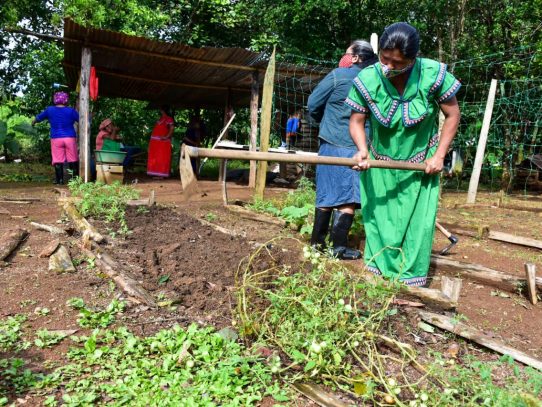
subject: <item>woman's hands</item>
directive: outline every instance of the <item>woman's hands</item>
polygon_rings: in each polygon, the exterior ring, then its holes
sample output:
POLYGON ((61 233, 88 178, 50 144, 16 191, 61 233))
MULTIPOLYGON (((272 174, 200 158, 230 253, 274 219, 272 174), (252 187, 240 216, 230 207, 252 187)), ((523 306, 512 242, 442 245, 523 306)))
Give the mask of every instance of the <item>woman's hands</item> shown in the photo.
POLYGON ((441 172, 443 167, 443 163, 444 159, 436 155, 433 156, 425 161, 426 166, 425 173, 428 174, 435 174, 441 172))
POLYGON ((364 150, 360 150, 352 157, 359 163, 351 168, 358 171, 363 171, 369 169, 370 167, 368 160, 368 150, 366 149, 362 149, 364 150))

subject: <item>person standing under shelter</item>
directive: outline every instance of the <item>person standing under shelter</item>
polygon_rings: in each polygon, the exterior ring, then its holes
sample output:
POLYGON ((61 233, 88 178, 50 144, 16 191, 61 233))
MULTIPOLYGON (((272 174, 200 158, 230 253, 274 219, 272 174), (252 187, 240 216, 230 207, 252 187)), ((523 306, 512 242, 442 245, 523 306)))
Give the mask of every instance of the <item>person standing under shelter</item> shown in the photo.
POLYGON ((79 115, 77 111, 71 107, 67 106, 69 101, 69 97, 68 93, 60 91, 53 94, 53 106, 49 106, 42 112, 36 116, 32 122, 32 126, 44 120, 48 120, 50 124, 50 131, 52 164, 55 169, 55 179, 54 184, 64 184, 63 169, 64 163, 68 163, 68 167, 72 172, 73 176, 78 176, 78 152, 74 124, 79 121, 79 115))
POLYGON ((170 173, 171 163, 172 143, 171 141, 174 130, 174 120, 168 106, 164 105, 160 107, 161 116, 155 125, 152 132, 148 151, 147 174, 152 176, 163 177, 169 177, 170 173))
POLYGON ((365 69, 358 74, 345 102, 352 111, 350 122, 350 132, 358 151, 353 157, 360 163, 353 168, 360 170, 363 221, 366 238, 364 261, 371 272, 412 285, 426 285, 437 211, 439 190, 439 173, 442 169, 445 155, 457 131, 460 115, 458 104, 455 96, 461 85, 443 63, 419 57, 419 35, 416 29, 407 23, 401 22, 386 27, 380 39, 379 63, 365 69), (425 172, 384 169, 369 169, 367 158, 378 160, 394 160, 415 163, 426 163, 425 172), (438 120, 439 110, 443 112, 445 119, 440 136, 438 132, 438 120), (365 124, 370 121, 371 135, 366 135, 365 124))
MULTIPOLYGON (((319 138, 320 144, 318 156, 352 157, 357 150, 349 131, 349 124, 351 109, 343 103, 351 88, 353 79, 358 75, 361 70, 375 63, 377 58, 370 44, 366 41, 358 40, 352 43, 341 60, 340 67, 333 70, 319 83, 308 99, 308 108, 310 116, 316 121, 320 123, 319 138)), ((311 244, 322 249, 326 246, 326 239, 332 214, 334 212, 330 238, 333 248, 333 254, 342 260, 353 260, 361 257, 360 251, 348 248, 347 243, 348 234, 354 219, 354 210, 360 206, 359 174, 349 167, 325 165, 317 165, 316 172, 316 203, 314 224, 311 239, 311 244)))
MULTIPOLYGON (((197 115, 192 116, 189 122, 184 139, 182 143, 192 147, 200 147, 202 140, 204 140, 206 136, 206 128, 198 113, 197 115)), ((199 167, 200 159, 197 157, 190 157, 191 163, 195 175, 199 177, 199 167)))

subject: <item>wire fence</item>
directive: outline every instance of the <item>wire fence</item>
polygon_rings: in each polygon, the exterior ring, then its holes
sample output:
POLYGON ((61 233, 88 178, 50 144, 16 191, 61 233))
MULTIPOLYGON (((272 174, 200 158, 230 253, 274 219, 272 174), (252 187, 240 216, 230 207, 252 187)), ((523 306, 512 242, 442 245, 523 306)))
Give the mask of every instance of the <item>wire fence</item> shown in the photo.
MULTIPOLYGON (((497 53, 449 63, 449 70, 464 84, 457 96, 462 115, 460 126, 447 162, 448 168, 447 174, 452 178, 446 182, 449 188, 465 189, 472 170, 489 90, 491 79, 498 78, 498 85, 481 176, 481 187, 493 190, 521 190, 527 193, 538 190, 542 191, 542 179, 538 178, 542 165, 542 133, 539 129, 542 124, 542 53, 534 47, 520 47, 497 53)), ((277 146, 286 141, 286 128, 289 117, 298 116, 301 124, 291 148, 307 151, 318 151, 318 125, 311 120, 306 109, 308 97, 321 79, 331 70, 337 66, 338 61, 317 61, 293 55, 283 55, 277 59, 271 139, 271 146, 277 146)))

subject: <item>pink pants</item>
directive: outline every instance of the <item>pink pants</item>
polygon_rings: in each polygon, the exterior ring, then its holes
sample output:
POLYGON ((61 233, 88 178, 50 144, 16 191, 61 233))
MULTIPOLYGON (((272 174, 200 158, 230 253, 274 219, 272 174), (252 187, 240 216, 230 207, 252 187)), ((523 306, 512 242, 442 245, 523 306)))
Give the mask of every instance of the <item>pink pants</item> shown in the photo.
POLYGON ((52 165, 59 164, 67 162, 78 162, 78 155, 76 139, 75 137, 64 137, 62 138, 52 138, 51 143, 52 165))

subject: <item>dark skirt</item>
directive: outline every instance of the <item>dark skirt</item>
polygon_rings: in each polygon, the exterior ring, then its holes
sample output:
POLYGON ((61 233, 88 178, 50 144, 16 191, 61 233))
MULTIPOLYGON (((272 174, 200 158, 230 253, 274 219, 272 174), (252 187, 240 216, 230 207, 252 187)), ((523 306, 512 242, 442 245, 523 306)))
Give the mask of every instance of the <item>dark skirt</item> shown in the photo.
MULTIPOLYGON (((335 207, 350 204, 355 204, 358 209, 360 206, 360 181, 359 172, 345 166, 323 165, 317 165, 316 172, 316 207, 335 207)), ((357 152, 357 148, 348 148, 335 146, 320 139, 321 144, 319 150, 318 156, 324 156, 345 157, 350 158, 357 152)))

